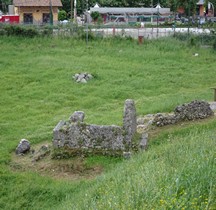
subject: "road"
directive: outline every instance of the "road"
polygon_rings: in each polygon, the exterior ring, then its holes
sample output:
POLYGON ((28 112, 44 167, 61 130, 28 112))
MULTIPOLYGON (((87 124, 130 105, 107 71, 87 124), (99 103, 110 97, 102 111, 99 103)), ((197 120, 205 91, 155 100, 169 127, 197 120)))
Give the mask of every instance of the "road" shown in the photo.
MULTIPOLYGON (((149 39, 169 36, 174 34, 175 32, 188 33, 188 28, 176 28, 175 30, 172 28, 132 28, 134 29, 128 28, 121 29, 113 28, 107 28, 103 29, 90 29, 93 31, 98 35, 105 36, 105 37, 110 36, 116 35, 123 36, 123 37, 126 36, 134 38, 138 38, 140 36, 149 39)), ((210 31, 209 29, 191 28, 189 29, 189 33, 196 34, 201 34, 205 33, 209 35, 210 31)))

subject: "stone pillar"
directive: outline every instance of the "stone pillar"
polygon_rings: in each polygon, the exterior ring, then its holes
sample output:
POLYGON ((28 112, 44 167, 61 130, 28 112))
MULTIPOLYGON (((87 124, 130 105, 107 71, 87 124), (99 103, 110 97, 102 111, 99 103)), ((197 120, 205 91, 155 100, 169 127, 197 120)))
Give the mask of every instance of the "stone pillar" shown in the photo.
POLYGON ((136 118, 136 110, 134 101, 131 99, 127 99, 125 102, 124 108, 123 123, 123 127, 125 134, 124 141, 126 145, 126 146, 130 147, 132 140, 133 137, 136 132, 137 127, 136 118))
POLYGON ((65 136, 61 130, 62 128, 65 124, 65 123, 62 119, 56 126, 53 130, 53 145, 56 149, 57 148, 60 146, 64 146, 64 144, 65 136))

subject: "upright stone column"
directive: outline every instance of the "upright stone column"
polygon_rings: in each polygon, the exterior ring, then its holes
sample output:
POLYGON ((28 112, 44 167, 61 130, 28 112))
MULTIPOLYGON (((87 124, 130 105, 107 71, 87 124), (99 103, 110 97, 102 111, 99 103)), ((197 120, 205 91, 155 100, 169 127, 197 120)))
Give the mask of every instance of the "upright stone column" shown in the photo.
POLYGON ((130 147, 132 140, 133 137, 136 132, 137 127, 136 118, 136 110, 134 101, 131 99, 127 99, 125 102, 124 108, 123 123, 123 127, 125 134, 124 141, 126 146, 130 147))

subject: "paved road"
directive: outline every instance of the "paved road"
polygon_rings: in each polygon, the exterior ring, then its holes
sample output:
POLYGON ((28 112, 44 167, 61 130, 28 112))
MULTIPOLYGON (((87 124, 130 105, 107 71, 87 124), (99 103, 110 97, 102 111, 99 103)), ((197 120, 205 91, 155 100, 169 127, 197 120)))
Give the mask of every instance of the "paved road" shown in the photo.
MULTIPOLYGON (((152 38, 162 37, 169 36, 174 34, 174 32, 188 33, 188 28, 176 28, 175 31, 171 28, 147 28, 127 29, 107 28, 105 29, 92 29, 93 32, 94 30, 96 34, 106 36, 120 35, 121 36, 129 36, 133 38, 137 38, 140 36, 151 39, 152 38)), ((205 33, 209 34, 210 32, 210 30, 209 29, 191 28, 189 30, 190 33, 197 34, 205 33)))

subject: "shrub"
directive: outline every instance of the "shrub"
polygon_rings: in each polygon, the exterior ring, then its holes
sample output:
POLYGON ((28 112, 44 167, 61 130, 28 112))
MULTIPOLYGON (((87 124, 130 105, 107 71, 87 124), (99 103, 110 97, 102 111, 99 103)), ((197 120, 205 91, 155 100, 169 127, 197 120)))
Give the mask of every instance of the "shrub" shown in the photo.
POLYGON ((65 20, 67 18, 67 14, 65 10, 60 10, 58 14, 58 20, 61 21, 65 20))
POLYGON ((95 22, 99 17, 100 16, 99 12, 95 11, 96 12, 92 12, 91 15, 92 18, 95 22))
POLYGON ((6 35, 11 36, 16 36, 31 37, 31 38, 36 36, 40 34, 39 33, 35 28, 31 27, 27 28, 29 27, 27 27, 16 25, 5 25, 3 28, 4 32, 5 30, 6 35))
POLYGON ((199 42, 198 37, 196 36, 191 36, 189 40, 189 45, 192 46, 197 46, 199 42))

